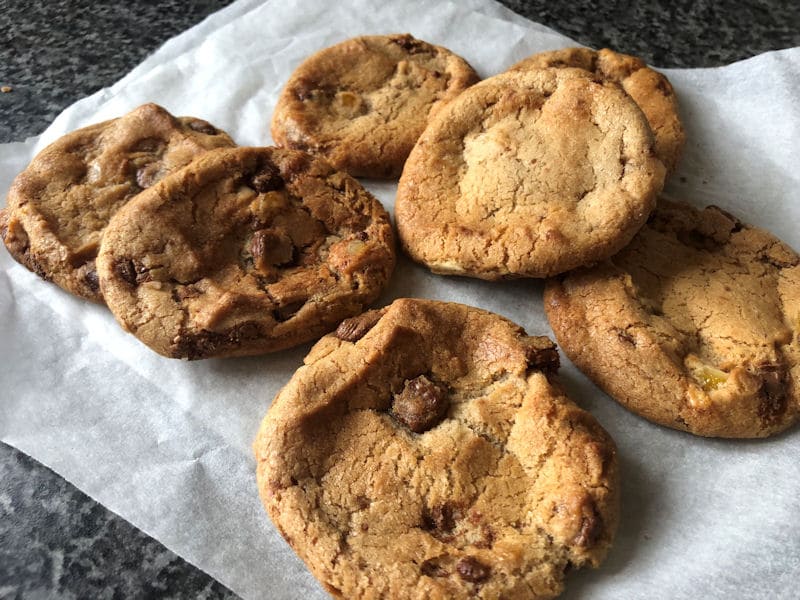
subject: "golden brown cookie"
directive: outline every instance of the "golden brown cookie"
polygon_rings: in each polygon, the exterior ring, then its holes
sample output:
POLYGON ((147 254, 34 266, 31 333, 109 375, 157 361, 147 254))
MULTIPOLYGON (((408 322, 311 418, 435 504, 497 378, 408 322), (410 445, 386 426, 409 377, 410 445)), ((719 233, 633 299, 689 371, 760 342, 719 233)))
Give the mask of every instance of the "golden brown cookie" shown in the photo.
POLYGON ((192 117, 174 117, 156 104, 145 104, 122 117, 87 127, 64 136, 42 150, 15 180, 9 192, 5 210, 0 212, 0 234, 12 257, 32 271, 72 293, 102 303, 95 266, 95 259, 104 229, 113 214, 138 193, 210 149, 235 145, 229 136, 205 121, 192 117))
POLYGON ((330 593, 337 598, 447 599, 472 597, 483 598, 546 599, 561 593, 566 568, 600 564, 612 542, 618 518, 617 458, 614 443, 593 417, 570 402, 557 382, 558 353, 548 338, 527 336, 521 328, 495 314, 458 304, 404 298, 382 309, 349 320, 313 347, 304 364, 275 398, 255 441, 258 486, 263 502, 276 527, 330 593))
POLYGON ((601 265, 548 281, 545 293, 545 310, 559 342, 570 359, 596 383, 626 407, 651 421, 704 436, 731 437, 762 437, 774 434, 797 422, 800 411, 800 256, 768 232, 744 224, 715 206, 702 210, 662 199, 649 222, 624 250, 601 265))
POLYGON ((515 64, 510 70, 516 71, 551 67, 558 68, 569 67, 585 69, 603 80, 618 83, 636 102, 645 114, 654 133, 656 155, 664 164, 668 172, 673 172, 680 158, 685 141, 685 133, 679 116, 677 99, 673 87, 664 75, 647 67, 645 63, 639 58, 615 52, 609 49, 593 50, 586 48, 569 48, 559 50, 537 53, 515 64))
POLYGON ((358 314, 377 297, 389 279, 395 263, 394 239, 388 215, 379 202, 350 176, 335 170, 324 160, 294 150, 271 148, 237 148, 212 151, 144 192, 118 212, 107 227, 97 260, 101 288, 107 303, 121 325, 154 350, 166 356, 192 359, 256 354, 282 349, 319 337, 347 317, 358 314))
POLYGON ((279 98, 272 120, 272 135, 276 144, 323 155, 337 168, 356 176, 383 178, 394 178, 398 176, 409 153, 428 120, 441 106, 479 79, 467 62, 446 49, 414 38, 408 34, 362 36, 350 39, 316 53, 303 62, 292 75, 279 98))
POLYGON ((613 84, 595 82, 590 74, 580 69, 548 69, 502 74, 474 85, 442 109, 432 120, 409 157, 399 184, 395 209, 399 235, 408 254, 437 273, 465 275, 487 279, 515 277, 545 277, 606 258, 625 246, 645 221, 663 184, 664 166, 653 155, 652 134, 643 115, 629 96, 613 84))

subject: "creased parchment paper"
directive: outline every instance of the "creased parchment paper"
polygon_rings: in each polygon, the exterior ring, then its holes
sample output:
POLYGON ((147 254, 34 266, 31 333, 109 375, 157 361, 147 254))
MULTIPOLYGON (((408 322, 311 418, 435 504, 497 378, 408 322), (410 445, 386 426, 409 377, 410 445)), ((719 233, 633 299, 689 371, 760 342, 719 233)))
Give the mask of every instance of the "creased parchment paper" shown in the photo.
MULTIPOLYGON (((24 269, 0 248, 0 437, 35 458, 245 598, 314 599, 327 597, 269 523, 257 497, 250 444, 273 396, 300 364, 310 345, 264 357, 186 362, 161 358, 123 332, 106 309, 70 296, 24 269)), ((631 599, 644 598, 798 598, 800 574, 800 430, 773 439, 750 442, 701 439, 650 424, 619 407, 565 360, 561 376, 574 399, 597 416, 618 443, 623 483, 622 520, 614 548, 601 569, 569 574, 565 598, 631 599)), ((495 74, 531 52, 574 44, 567 38, 525 20, 490 0, 436 3, 299 0, 239 1, 169 42, 117 84, 71 106, 37 140, 0 146, 0 190, 2 195, 38 149, 69 130, 121 114, 148 100, 158 102, 175 114, 200 116, 227 130, 242 146, 270 144, 268 125, 277 95, 292 70, 311 52, 351 36, 368 33, 408 32, 461 53, 484 76, 495 74)), ((699 205, 718 204, 746 221, 769 229, 800 250, 800 108, 800 48, 761 55, 723 68, 666 71, 678 93, 688 138, 684 159, 668 186, 668 195, 699 205)), ((382 303, 407 295, 461 302, 493 310, 523 325, 529 333, 552 335, 542 310, 541 282, 494 283, 438 277, 402 258, 382 303)), ((395 184, 366 182, 388 209, 394 205, 395 184)))

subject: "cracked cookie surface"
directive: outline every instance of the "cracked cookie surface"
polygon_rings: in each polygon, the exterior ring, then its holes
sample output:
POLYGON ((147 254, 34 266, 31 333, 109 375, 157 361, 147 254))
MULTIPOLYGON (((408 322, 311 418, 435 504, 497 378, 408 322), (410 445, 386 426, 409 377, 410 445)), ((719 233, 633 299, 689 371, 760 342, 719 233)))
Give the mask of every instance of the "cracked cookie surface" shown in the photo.
POLYGON ((393 178, 398 176, 408 155, 428 120, 443 105, 479 79, 468 63, 448 50, 414 38, 408 34, 363 36, 350 39, 316 53, 303 62, 290 77, 277 103, 272 121, 272 135, 276 144, 323 155, 336 167, 355 176, 393 178))
POLYGON ((212 151, 150 188, 116 214, 105 232, 97 262, 101 288, 107 303, 121 325, 154 350, 166 356, 192 359, 256 354, 282 349, 316 338, 334 328, 342 319, 359 313, 376 298, 389 279, 395 263, 394 239, 388 215, 379 202, 349 175, 335 170, 325 161, 302 152, 275 148, 237 148, 212 151))
POLYGON ((739 222, 736 218, 714 206, 702 210, 661 198, 649 222, 625 249, 603 264, 548 281, 545 291, 545 308, 556 337, 567 355, 578 367, 621 404, 653 422, 704 436, 727 437, 764 437, 788 428, 800 418, 800 258, 793 250, 766 231, 739 222))
POLYGON ((653 156, 652 134, 640 110, 628 96, 612 84, 600 84, 581 69, 546 69, 521 73, 505 73, 483 81, 464 92, 435 116, 411 153, 399 183, 395 211, 398 230, 404 248, 411 257, 437 273, 473 276, 489 280, 513 277, 544 277, 604 259, 623 247, 645 221, 663 184, 664 166, 653 156))
POLYGON ((617 83, 633 98, 644 113, 654 133, 656 155, 663 163, 669 172, 673 172, 680 158, 685 141, 685 132, 679 116, 677 97, 669 80, 662 74, 650 68, 639 58, 615 52, 609 49, 594 50, 587 48, 568 48, 559 50, 537 53, 515 64, 510 70, 517 71, 545 68, 580 68, 590 72, 600 79, 617 83))
POLYGON ((263 502, 276 527, 330 593, 339 598, 447 599, 464 597, 534 599, 553 598, 562 591, 565 569, 600 564, 612 542, 618 518, 617 458, 614 443, 593 417, 570 402, 555 379, 559 354, 548 338, 527 336, 522 329, 498 315, 463 305, 425 300, 403 299, 345 322, 336 332, 321 339, 273 402, 255 441, 258 486, 263 502))
POLYGON ((7 206, 0 214, 0 235, 12 256, 27 268, 71 293, 98 302, 103 302, 96 273, 95 260, 104 230, 111 217, 134 196, 210 149, 235 146, 230 136, 203 120, 192 117, 175 117, 157 104, 145 104, 120 118, 86 127, 66 135, 42 150, 15 180, 9 192, 7 206))

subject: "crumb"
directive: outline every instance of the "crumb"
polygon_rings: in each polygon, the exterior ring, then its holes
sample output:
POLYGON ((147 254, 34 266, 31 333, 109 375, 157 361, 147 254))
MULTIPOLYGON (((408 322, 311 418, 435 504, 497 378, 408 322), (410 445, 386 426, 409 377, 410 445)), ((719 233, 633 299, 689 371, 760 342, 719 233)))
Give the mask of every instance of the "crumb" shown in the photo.
POLYGON ((6 86, 8 85, 0 87, 0 92, 4 93, 8 93, 13 91, 13 88, 10 86, 6 86))

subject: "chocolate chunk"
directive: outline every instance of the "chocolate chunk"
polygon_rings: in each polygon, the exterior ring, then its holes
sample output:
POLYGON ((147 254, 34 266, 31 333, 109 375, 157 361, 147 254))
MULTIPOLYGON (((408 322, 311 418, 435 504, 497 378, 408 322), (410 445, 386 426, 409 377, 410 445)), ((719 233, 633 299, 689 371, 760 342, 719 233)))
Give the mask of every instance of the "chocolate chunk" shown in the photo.
POLYGON ((381 311, 371 311, 352 318, 346 319, 340 323, 335 332, 335 336, 342 341, 355 342, 362 338, 380 319, 382 315, 381 311))
POLYGON ((759 258, 761 262, 768 264, 778 270, 797 266, 800 262, 796 257, 789 257, 788 259, 783 257, 766 254, 759 258))
POLYGON ((601 524, 595 517, 583 517, 581 524, 581 528, 578 534, 573 541, 575 545, 582 547, 592 547, 596 541, 601 529, 601 524))
POLYGON ((760 403, 758 409, 758 415, 766 425, 772 425, 776 424, 787 408, 786 387, 786 371, 779 365, 768 364, 759 366, 759 375, 762 380, 761 388, 759 392, 760 396, 760 403))
POLYGON ((44 268, 37 258, 32 255, 29 248, 27 248, 23 260, 23 264, 40 277, 46 281, 51 281, 52 277, 44 268))
POLYGON ((326 87, 322 86, 318 82, 306 79, 299 79, 294 86, 292 90, 297 99, 301 101, 312 100, 316 100, 321 97, 331 95, 332 91, 326 87))
POLYGON ((449 401, 447 390, 441 385, 430 380, 424 374, 419 377, 406 381, 402 392, 394 396, 392 408, 392 416, 415 433, 421 433, 434 427, 443 419, 449 406, 449 401))
POLYGON ((136 285, 137 281, 137 275, 133 260, 129 259, 117 259, 114 264, 113 269, 117 276, 132 286, 136 285))
POLYGON ((246 321, 235 326, 231 333, 229 333, 229 338, 234 342, 238 344, 241 340, 258 339, 262 334, 261 326, 258 323, 250 321, 246 321))
POLYGON ((151 279, 146 267, 137 261, 130 259, 121 258, 116 260, 113 267, 113 271, 122 279, 132 286, 138 285, 151 279))
POLYGON ((264 193, 281 189, 284 185, 284 181, 278 168, 270 163, 266 163, 261 167, 259 171, 253 174, 250 179, 249 184, 254 190, 260 193, 264 193))
POLYGON ((769 264, 774 268, 779 270, 794 267, 800 264, 800 260, 796 254, 782 244, 778 243, 769 246, 763 251, 759 257, 759 261, 765 264, 769 264))
POLYGON ((420 566, 420 571, 424 576, 433 577, 445 577, 449 575, 449 571, 446 566, 446 559, 449 558, 445 555, 425 560, 420 566))
POLYGON ((659 77, 658 82, 656 85, 656 89, 662 93, 666 97, 670 97, 674 94, 671 86, 667 80, 663 77, 659 77))
POLYGON ((592 547, 596 542, 603 530, 603 523, 601 518, 596 509, 593 501, 590 500, 582 506, 581 526, 579 531, 572 542, 576 546, 584 548, 592 547))
POLYGON ((406 34, 392 38, 392 41, 410 54, 417 54, 427 51, 427 45, 423 42, 412 37, 411 35, 406 34))
POLYGON ((84 281, 89 289, 95 294, 100 291, 99 280, 98 275, 93 263, 87 266, 86 270, 83 276, 84 281))
POLYGON ((525 356, 527 363, 529 369, 552 372, 556 372, 559 368, 560 364, 559 357, 556 345, 546 337, 540 336, 526 337, 522 340, 525 347, 525 356))
POLYGON ((162 176, 161 163, 157 162, 151 162, 137 170, 136 175, 136 184, 143 189, 150 187, 156 183, 162 176))
POLYGON ((11 221, 10 216, 6 211, 0 210, 0 224, 2 227, 0 234, 10 254, 18 261, 32 271, 44 279, 49 281, 49 277, 36 259, 31 253, 30 248, 30 241, 27 232, 21 223, 15 220, 11 221))
POLYGON ((250 252, 253 258, 254 267, 258 270, 264 272, 271 272, 270 266, 276 266, 285 265, 293 261, 295 253, 295 249, 289 236, 282 231, 278 230, 267 229, 257 231, 253 236, 250 246, 250 252))
POLYGON ((489 578, 491 571, 489 567, 473 557, 468 556, 459 560, 456 565, 456 569, 459 575, 463 580, 474 583, 479 583, 484 581, 489 578))
POLYGON ((307 300, 299 300, 297 301, 291 302, 276 308, 272 311, 274 319, 279 322, 284 322, 294 317, 305 304, 307 300))
POLYGON ((174 346, 173 353, 174 358, 186 358, 190 360, 201 359, 216 353, 222 348, 229 348, 238 346, 242 340, 257 338, 261 333, 260 325, 253 322, 244 322, 225 332, 217 332, 206 330, 202 330, 196 333, 183 335, 179 337, 174 346))
POLYGON ((220 132, 216 128, 206 121, 199 119, 195 119, 187 123, 189 128, 197 132, 202 133, 208 135, 216 135, 220 132))
POLYGON ((631 345, 635 347, 636 346, 636 342, 634 337, 630 335, 627 331, 620 329, 617 332, 617 336, 619 340, 627 344, 631 345))
POLYGON ((423 511, 422 520, 423 529, 434 532, 435 537, 439 537, 443 534, 449 534, 456 528, 456 522, 461 516, 460 512, 450 503, 444 503, 423 511))
POLYGON ((293 89, 294 94, 300 101, 304 101, 313 97, 313 93, 316 88, 313 82, 303 79, 299 79, 295 85, 293 89))
POLYGON ((214 353, 220 348, 225 347, 228 341, 228 337, 224 334, 207 330, 203 330, 198 333, 191 335, 186 335, 179 337, 174 347, 173 356, 176 358, 186 358, 189 360, 194 360, 203 358, 214 353))

